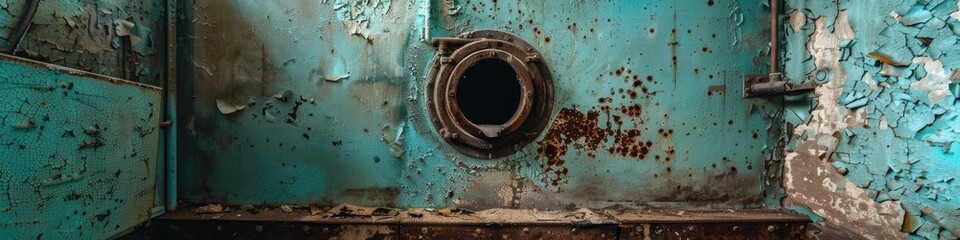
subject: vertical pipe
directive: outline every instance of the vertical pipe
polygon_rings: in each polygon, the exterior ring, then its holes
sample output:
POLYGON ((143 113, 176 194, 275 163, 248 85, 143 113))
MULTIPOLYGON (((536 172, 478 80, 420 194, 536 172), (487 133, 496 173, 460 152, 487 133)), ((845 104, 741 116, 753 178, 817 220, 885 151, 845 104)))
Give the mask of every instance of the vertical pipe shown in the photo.
POLYGON ((771 43, 770 60, 770 74, 781 72, 779 70, 779 0, 770 0, 771 11, 770 16, 770 39, 771 43))
POLYGON ((164 159, 165 169, 165 206, 167 211, 175 211, 177 207, 177 142, 178 120, 176 115, 177 63, 177 14, 178 0, 166 0, 166 7, 167 45, 166 53, 167 66, 166 73, 167 80, 164 81, 163 108, 165 119, 171 123, 170 127, 164 132, 166 144, 164 149, 166 158, 164 159))
POLYGON ((431 5, 431 1, 433 0, 423 0, 423 4, 422 8, 424 19, 422 31, 422 40, 429 43, 431 40, 430 31, 431 5))
POLYGON ((20 44, 27 33, 33 21, 33 18, 37 10, 40 0, 31 0, 25 5, 24 14, 22 18, 21 18, 17 28, 12 34, 16 34, 9 39, 14 42, 12 42, 11 47, 8 51, 8 53, 15 56, 20 44))

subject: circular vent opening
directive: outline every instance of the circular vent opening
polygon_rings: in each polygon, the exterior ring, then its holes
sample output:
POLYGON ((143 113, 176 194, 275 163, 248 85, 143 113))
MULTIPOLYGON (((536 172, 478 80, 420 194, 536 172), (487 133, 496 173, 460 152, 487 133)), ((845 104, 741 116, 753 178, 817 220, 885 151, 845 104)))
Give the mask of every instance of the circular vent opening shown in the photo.
POLYGON ((521 86, 516 71, 506 62, 499 59, 485 59, 477 62, 465 71, 457 87, 457 104, 467 120, 477 125, 498 125, 505 124, 516 115, 521 103, 521 86))
POLYGON ((491 30, 482 30, 462 34, 458 37, 434 38, 432 42, 438 51, 435 59, 431 64, 425 87, 425 92, 427 114, 438 136, 460 152, 476 158, 494 158, 503 157, 517 152, 536 139, 548 123, 553 102, 553 87, 551 75, 540 54, 530 45, 514 34, 491 30))

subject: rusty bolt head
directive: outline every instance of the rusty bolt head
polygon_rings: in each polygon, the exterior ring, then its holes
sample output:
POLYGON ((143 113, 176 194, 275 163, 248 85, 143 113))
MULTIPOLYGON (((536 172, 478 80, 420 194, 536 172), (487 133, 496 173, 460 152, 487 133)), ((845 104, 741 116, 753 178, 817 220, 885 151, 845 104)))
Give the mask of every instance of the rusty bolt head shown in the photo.
POLYGON ((641 226, 637 226, 635 230, 636 232, 641 233, 643 232, 643 227, 641 226))
POLYGON ((775 226, 771 225, 770 224, 767 228, 768 231, 773 232, 776 228, 775 226))
POLYGON ((421 227, 421 232, 425 234, 428 232, 428 228, 424 227, 422 229, 421 227))

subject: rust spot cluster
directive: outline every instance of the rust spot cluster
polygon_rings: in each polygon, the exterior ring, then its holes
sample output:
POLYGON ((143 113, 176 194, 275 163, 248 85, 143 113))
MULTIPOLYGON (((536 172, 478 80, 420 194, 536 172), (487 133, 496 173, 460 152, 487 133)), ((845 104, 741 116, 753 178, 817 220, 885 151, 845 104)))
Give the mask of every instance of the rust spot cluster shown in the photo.
MULTIPOLYGON (((597 99, 598 105, 585 110, 579 110, 577 105, 561 110, 539 144, 538 153, 543 160, 540 166, 547 175, 547 181, 556 186, 563 182, 569 170, 564 166, 567 160, 565 157, 569 151, 571 146, 579 153, 595 159, 597 150, 607 151, 610 155, 635 158, 641 160, 655 156, 651 154, 655 141, 645 141, 640 137, 649 129, 639 127, 645 122, 642 116, 643 106, 630 100, 655 95, 645 85, 655 83, 652 75, 640 76, 627 67, 619 67, 605 74, 601 74, 600 79, 605 75, 618 81, 621 77, 627 88, 611 88, 608 96, 602 96, 597 99), (628 103, 617 104, 613 101, 618 98, 628 103), (630 119, 627 124, 632 126, 625 126, 624 118, 630 119)), ((660 129, 658 134, 650 137, 669 138, 673 133, 673 129, 660 129)), ((673 150, 666 156, 667 161, 673 157, 673 150)), ((654 157, 658 160, 662 158, 658 155, 654 157)))
POLYGON ((561 110, 540 145, 538 153, 547 160, 542 166, 546 172, 555 174, 550 180, 552 185, 558 185, 566 175, 568 169, 563 166, 566 161, 561 158, 567 153, 569 145, 573 144, 575 148, 587 151, 589 155, 593 156, 593 152, 604 142, 610 131, 609 129, 602 129, 598 127, 599 121, 599 112, 594 110, 588 111, 585 113, 579 111, 574 108, 566 108, 561 110))
MULTIPOLYGON (((540 167, 550 176, 548 180, 552 185, 557 186, 563 181, 568 171, 564 165, 567 161, 563 158, 568 152, 570 146, 585 153, 588 157, 595 158, 597 149, 606 150, 609 154, 640 159, 646 159, 653 147, 653 141, 642 141, 640 138, 642 134, 641 130, 636 128, 623 129, 623 116, 611 114, 618 112, 630 118, 638 118, 641 114, 641 106, 637 104, 612 108, 608 106, 598 106, 584 112, 579 111, 576 107, 562 109, 547 132, 544 138, 539 144, 538 153, 545 160, 540 167), (600 114, 607 114, 607 121, 601 127, 600 114), (614 139, 612 146, 606 146, 610 139, 614 139)), ((609 98, 600 98, 601 104, 611 102, 609 98)))
POLYGON ((644 142, 638 139, 642 133, 636 129, 630 129, 615 135, 614 146, 609 148, 609 152, 617 155, 627 157, 627 156, 641 159, 645 159, 650 152, 650 148, 652 147, 652 141, 648 141, 644 142))

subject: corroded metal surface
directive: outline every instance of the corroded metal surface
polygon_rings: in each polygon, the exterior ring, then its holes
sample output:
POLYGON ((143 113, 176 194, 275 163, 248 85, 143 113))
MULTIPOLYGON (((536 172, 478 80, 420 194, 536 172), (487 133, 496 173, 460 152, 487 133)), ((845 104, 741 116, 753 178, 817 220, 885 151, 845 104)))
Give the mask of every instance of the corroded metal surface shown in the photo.
POLYGON ((0 128, 0 227, 0 239, 98 239, 111 237, 148 219, 154 207, 161 206, 154 201, 158 190, 158 148, 161 92, 159 88, 62 67, 4 55, 0 55, 0 128))
MULTIPOLYGON (((507 156, 521 149, 534 140, 547 124, 554 101, 553 82, 549 69, 542 62, 540 55, 533 47, 518 36, 504 32, 485 30, 461 34, 458 38, 434 38, 434 44, 438 45, 438 53, 425 80, 425 97, 427 101, 427 111, 434 126, 441 137, 459 151, 469 156, 480 158, 490 158, 507 156), (504 109, 509 112, 515 112, 509 120, 501 124, 489 125, 482 127, 474 123, 464 115, 457 97, 466 93, 459 92, 458 82, 465 78, 464 74, 478 62, 488 59, 497 59, 507 64, 515 74, 520 87, 518 93, 520 100, 517 109, 504 109)), ((473 95, 484 95, 493 98, 507 98, 512 96, 503 89, 499 89, 492 92, 474 92, 473 95)), ((478 81, 490 82, 489 78, 478 81)))
POLYGON ((131 239, 148 238, 204 239, 213 238, 251 239, 256 238, 289 239, 544 239, 805 239, 807 219, 800 214, 765 210, 686 211, 608 211, 600 212, 584 209, 572 211, 541 211, 529 209, 492 209, 476 212, 464 209, 399 209, 362 207, 346 204, 322 210, 309 207, 290 207, 289 212, 277 207, 252 211, 248 206, 245 211, 235 207, 220 213, 196 214, 187 210, 174 212, 157 218, 148 226, 125 238, 131 239))
POLYGON ((184 75, 179 84, 180 124, 186 132, 179 139, 180 194, 187 202, 238 204, 318 204, 330 206, 343 202, 372 205, 414 207, 512 207, 548 209, 607 206, 700 208, 777 206, 779 192, 779 108, 777 101, 740 99, 743 74, 765 74, 767 10, 757 1, 710 3, 639 1, 594 2, 590 1, 429 1, 423 0, 252 2, 197 0, 184 2, 182 28, 185 55, 179 66, 184 75), (448 146, 427 117, 427 99, 423 99, 428 71, 436 49, 429 40, 484 29, 513 33, 535 47, 554 77, 555 99, 546 130, 512 155, 492 160, 469 157, 448 146))
POLYGON ((793 223, 711 223, 709 224, 657 224, 635 225, 624 225, 621 232, 625 234, 621 239, 651 239, 655 240, 678 239, 705 239, 709 240, 732 239, 808 239, 805 229, 805 224, 793 223))

